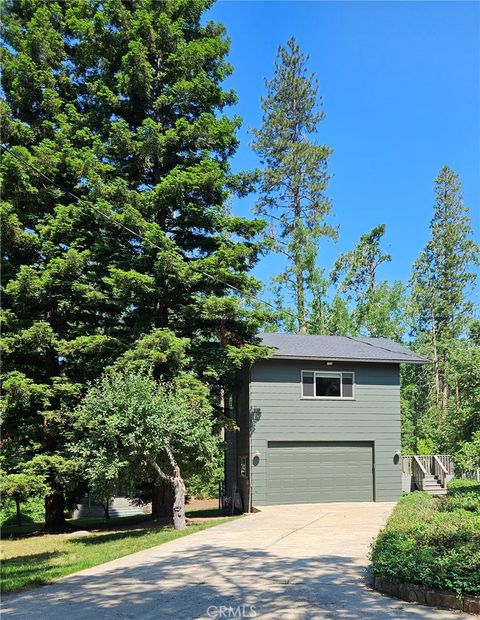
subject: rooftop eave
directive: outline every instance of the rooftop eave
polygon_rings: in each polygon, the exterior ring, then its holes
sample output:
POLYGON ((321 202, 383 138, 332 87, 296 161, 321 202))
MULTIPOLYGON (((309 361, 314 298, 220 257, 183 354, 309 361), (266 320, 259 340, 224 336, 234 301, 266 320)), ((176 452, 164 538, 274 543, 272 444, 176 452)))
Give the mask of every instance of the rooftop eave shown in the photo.
POLYGON ((306 356, 280 355, 274 354, 272 359, 303 360, 341 362, 373 363, 388 363, 397 364, 401 363, 414 364, 418 364, 422 365, 431 363, 429 359, 424 358, 414 359, 385 359, 377 358, 379 359, 365 358, 346 358, 318 356, 306 356))

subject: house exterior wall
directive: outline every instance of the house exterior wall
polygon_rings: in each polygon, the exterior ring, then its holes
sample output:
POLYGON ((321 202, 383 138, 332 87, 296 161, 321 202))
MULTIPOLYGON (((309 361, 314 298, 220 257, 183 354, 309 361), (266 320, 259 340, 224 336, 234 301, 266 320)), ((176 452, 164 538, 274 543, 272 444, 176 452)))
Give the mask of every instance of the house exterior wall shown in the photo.
POLYGON ((373 446, 374 472, 373 480, 375 501, 389 501, 398 499, 401 493, 401 459, 395 453, 401 449, 400 422, 400 385, 399 364, 334 362, 330 367, 325 362, 271 359, 257 362, 253 365, 250 375, 250 409, 251 451, 249 461, 251 465, 252 506, 261 506, 267 504, 268 441, 314 441, 371 442, 373 446), (322 400, 301 398, 301 370, 321 370, 355 372, 355 400, 322 400))

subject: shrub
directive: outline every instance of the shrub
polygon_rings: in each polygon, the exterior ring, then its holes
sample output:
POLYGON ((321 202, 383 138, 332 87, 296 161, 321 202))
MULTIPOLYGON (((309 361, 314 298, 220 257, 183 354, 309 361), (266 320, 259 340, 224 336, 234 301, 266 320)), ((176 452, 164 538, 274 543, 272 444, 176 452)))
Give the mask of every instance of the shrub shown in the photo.
POLYGON ((476 512, 480 514, 480 483, 471 480, 453 479, 448 486, 448 495, 443 500, 441 509, 450 512, 457 510, 466 510, 472 512, 476 512))
POLYGON ((215 468, 212 474, 207 477, 200 474, 193 474, 187 477, 185 481, 186 488, 188 495, 197 499, 207 499, 218 498, 219 486, 219 482, 223 477, 223 470, 220 466, 215 468))
MULTIPOLYGON (((38 497, 36 498, 30 498, 21 504, 21 510, 22 520, 24 523, 43 522, 45 514, 44 499, 38 497)), ((16 524, 16 511, 15 502, 12 500, 2 499, 0 514, 0 526, 4 526, 12 524, 16 524)))
POLYGON ((448 481, 448 489, 449 495, 462 493, 468 491, 474 491, 480 494, 480 482, 475 481, 473 480, 456 478, 448 481))
POLYGON ((459 594, 480 594, 480 485, 466 481, 456 481, 449 486, 449 495, 445 498, 435 498, 424 493, 416 492, 403 496, 388 521, 386 526, 380 533, 372 548, 372 572, 386 580, 421 584, 442 590, 452 590, 459 594))

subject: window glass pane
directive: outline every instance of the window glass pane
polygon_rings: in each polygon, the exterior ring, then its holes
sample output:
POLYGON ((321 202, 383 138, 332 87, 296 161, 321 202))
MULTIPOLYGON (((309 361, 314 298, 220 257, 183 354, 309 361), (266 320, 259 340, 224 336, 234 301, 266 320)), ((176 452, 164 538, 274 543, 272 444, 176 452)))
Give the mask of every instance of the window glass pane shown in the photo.
POLYGON ((342 373, 342 396, 346 398, 353 398, 353 373, 342 373))
POLYGON ((302 391, 304 397, 314 397, 314 372, 304 372, 302 375, 303 389, 303 393, 302 391))
POLYGON ((316 396, 340 397, 340 376, 330 375, 322 375, 317 373, 315 379, 316 377, 316 396))

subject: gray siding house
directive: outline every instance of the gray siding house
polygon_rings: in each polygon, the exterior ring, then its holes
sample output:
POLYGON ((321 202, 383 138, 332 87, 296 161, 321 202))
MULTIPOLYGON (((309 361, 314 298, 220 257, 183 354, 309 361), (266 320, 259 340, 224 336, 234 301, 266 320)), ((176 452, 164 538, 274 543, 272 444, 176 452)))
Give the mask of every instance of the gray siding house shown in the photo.
POLYGON ((398 499, 401 493, 400 380, 400 363, 424 364, 429 361, 388 339, 266 333, 259 335, 261 343, 272 348, 273 357, 255 363, 243 371, 234 409, 238 431, 227 433, 227 448, 225 464, 225 496, 234 497, 240 495, 245 512, 263 505, 298 503, 357 501, 389 501, 398 499))

